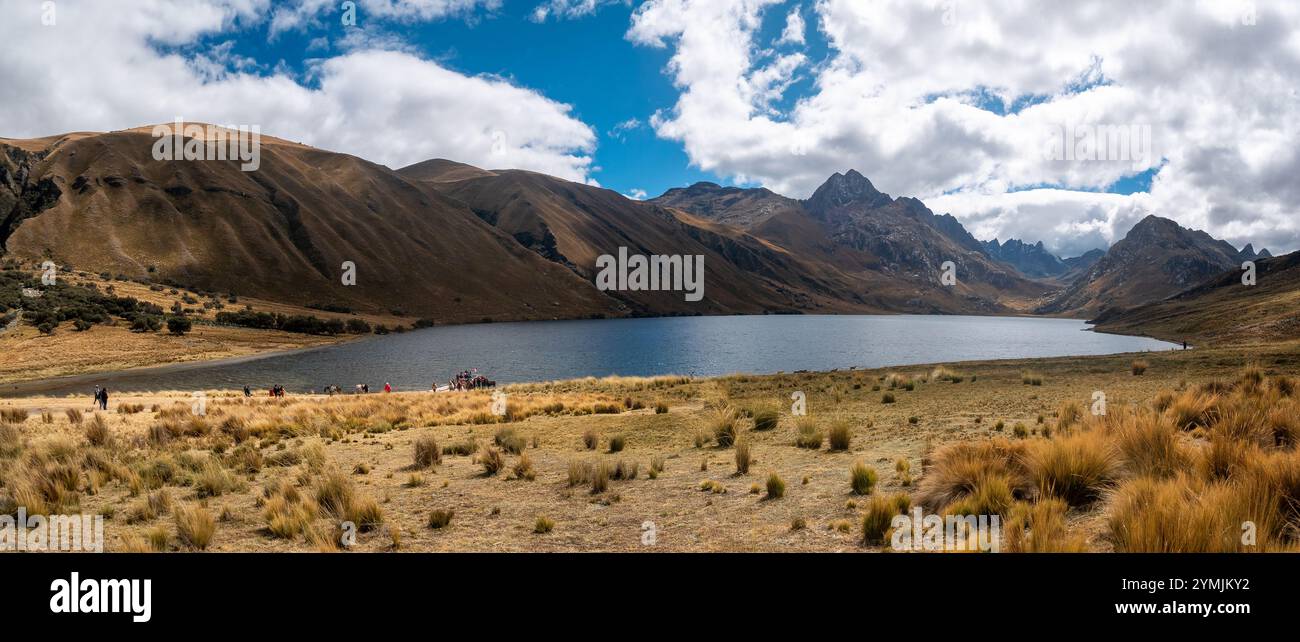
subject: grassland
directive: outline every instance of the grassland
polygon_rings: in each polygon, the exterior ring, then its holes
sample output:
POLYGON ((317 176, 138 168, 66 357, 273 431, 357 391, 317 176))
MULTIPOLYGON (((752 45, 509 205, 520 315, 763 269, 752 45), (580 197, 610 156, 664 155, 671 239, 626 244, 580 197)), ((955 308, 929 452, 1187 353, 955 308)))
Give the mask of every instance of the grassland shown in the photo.
POLYGON ((900 507, 915 504, 935 512, 993 511, 1004 515, 1005 550, 1238 550, 1239 523, 1249 516, 1260 528, 1257 550, 1295 549, 1300 463, 1295 446, 1300 409, 1293 391, 1300 345, 1291 344, 1100 357, 951 364, 890 370, 723 377, 586 380, 507 386, 507 415, 494 415, 489 392, 413 393, 245 399, 234 392, 209 391, 203 416, 196 416, 185 391, 115 396, 109 412, 93 413, 88 398, 24 398, 0 402, 0 510, 104 513, 109 550, 336 551, 347 521, 358 527, 352 551, 882 551, 880 524, 900 507), (807 417, 791 416, 791 394, 806 394, 807 417), (1107 395, 1106 417, 1088 412, 1098 390, 1107 395), (642 543, 653 528, 654 546, 642 543))
MULTIPOLYGON (((119 297, 128 297, 169 310, 178 305, 193 322, 192 329, 182 336, 172 335, 164 329, 156 332, 134 332, 120 319, 94 325, 83 331, 76 331, 70 321, 59 324, 49 335, 26 323, 11 323, 0 331, 0 384, 108 371, 241 357, 331 344, 346 340, 353 335, 320 335, 214 324, 215 316, 223 308, 230 310, 249 308, 258 312, 287 315, 309 315, 324 319, 361 319, 371 325, 395 328, 410 325, 415 319, 383 314, 345 314, 291 306, 275 302, 243 297, 233 301, 224 297, 204 297, 192 291, 119 279, 107 279, 85 272, 64 272, 60 278, 64 284, 78 288, 92 287, 119 297)), ((38 278, 38 272, 28 270, 24 274, 38 278)))

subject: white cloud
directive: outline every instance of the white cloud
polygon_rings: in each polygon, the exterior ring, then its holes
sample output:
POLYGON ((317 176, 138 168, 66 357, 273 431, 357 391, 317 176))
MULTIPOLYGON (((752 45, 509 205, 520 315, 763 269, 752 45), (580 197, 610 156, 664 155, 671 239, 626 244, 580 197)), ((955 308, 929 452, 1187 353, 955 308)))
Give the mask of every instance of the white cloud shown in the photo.
POLYGON ((787 17, 786 25, 781 35, 778 40, 778 43, 783 44, 787 43, 794 44, 805 44, 805 37, 806 27, 800 7, 796 6, 790 12, 787 17))
POLYGON ((623 140, 627 132, 633 131, 641 128, 643 124, 641 120, 635 117, 632 117, 618 123, 606 133, 607 135, 618 140, 623 140))
POLYGON ((645 190, 637 188, 633 188, 628 191, 628 193, 624 195, 633 200, 645 200, 649 196, 645 190))
MULTIPOLYGON (((39 2, 18 8, 0 24, 0 41, 7 43, 0 68, 0 135, 21 138, 84 130, 112 130, 170 121, 176 117, 225 124, 260 125, 264 133, 398 167, 439 156, 486 167, 521 167, 579 181, 588 181, 596 132, 572 115, 570 107, 498 78, 463 75, 407 52, 367 49, 362 42, 342 55, 314 60, 308 75, 315 82, 307 86, 281 68, 259 74, 219 65, 233 56, 227 44, 203 44, 235 29, 263 23, 269 4, 264 0, 136 0, 109 3, 62 0, 55 27, 40 27, 39 2), (154 45, 160 41, 176 48, 163 52, 154 45)), ((387 2, 391 10, 438 5, 432 2, 387 2)))
POLYGON ((1117 0, 1046 3, 1017 0, 954 3, 941 0, 818 0, 814 7, 818 32, 832 52, 824 62, 780 57, 757 40, 763 14, 780 4, 772 0, 651 0, 637 9, 626 37, 635 44, 673 49, 668 70, 681 93, 673 108, 658 113, 651 123, 661 137, 681 142, 694 166, 803 198, 834 172, 856 167, 889 194, 919 196, 941 213, 946 207, 985 233, 1041 240, 1064 251, 1124 233, 1135 206, 1233 241, 1286 250, 1300 249, 1300 186, 1292 178, 1300 172, 1294 141, 1300 139, 1300 6, 1285 2, 1179 1, 1133 3, 1117 0), (1049 133, 1112 125, 1134 126, 1151 133, 1152 154, 1138 161, 1057 161, 1043 155, 1049 133), (1149 196, 1129 197, 1095 194, 1124 176, 1160 166, 1149 196), (813 74, 813 90, 789 102, 789 78, 801 70, 813 74), (989 100, 1032 105, 1004 115, 982 108, 989 100), (1022 190, 1043 185, 1064 186, 1062 190, 1022 190))
POLYGON ((620 3, 626 5, 630 4, 631 0, 548 0, 537 5, 533 10, 530 16, 531 20, 539 23, 544 22, 549 18, 560 20, 582 18, 596 13, 601 7, 620 3))

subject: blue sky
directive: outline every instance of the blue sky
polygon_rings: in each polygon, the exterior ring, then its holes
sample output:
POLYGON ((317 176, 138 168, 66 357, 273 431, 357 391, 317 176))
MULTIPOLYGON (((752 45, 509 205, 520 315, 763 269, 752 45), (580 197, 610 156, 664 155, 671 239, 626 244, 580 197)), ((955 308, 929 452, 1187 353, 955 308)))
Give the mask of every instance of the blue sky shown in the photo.
MULTIPOLYGON (((498 10, 478 12, 470 18, 451 16, 430 22, 396 23, 358 16, 357 28, 396 37, 426 58, 466 75, 494 75, 573 107, 572 115, 592 127, 598 135, 591 177, 603 186, 627 194, 640 189, 653 198, 667 189, 700 181, 729 182, 724 178, 692 167, 680 143, 658 138, 648 123, 655 111, 672 107, 678 95, 671 78, 663 72, 672 51, 634 45, 624 38, 634 8, 621 3, 605 6, 595 13, 579 18, 535 22, 529 18, 536 2, 507 0, 498 10), (638 125, 633 128, 618 128, 634 119, 638 125)), ((334 20, 322 21, 324 25, 279 33, 273 41, 268 41, 268 24, 238 32, 233 51, 271 69, 282 62, 310 86, 307 60, 341 53, 340 44, 333 41, 327 49, 320 46, 321 36, 336 37, 341 26, 334 20)), ((203 48, 231 38, 229 33, 215 34, 196 45, 203 48)), ((784 25, 783 16, 773 14, 768 26, 778 32, 784 25)))

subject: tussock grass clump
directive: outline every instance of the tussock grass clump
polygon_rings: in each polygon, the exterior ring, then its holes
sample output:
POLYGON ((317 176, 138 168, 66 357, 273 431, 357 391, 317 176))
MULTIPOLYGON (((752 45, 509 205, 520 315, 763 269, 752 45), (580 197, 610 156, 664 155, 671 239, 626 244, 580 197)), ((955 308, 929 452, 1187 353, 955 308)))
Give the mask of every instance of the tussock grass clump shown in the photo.
POLYGON ((216 521, 208 510, 198 505, 182 505, 175 509, 174 514, 177 537, 181 544, 193 550, 206 550, 212 542, 216 528, 216 521))
POLYGON ((1230 480, 1236 477, 1238 473, 1244 470, 1250 462, 1263 457, 1263 451, 1256 445, 1235 440, 1220 434, 1215 434, 1210 437, 1209 444, 1201 449, 1195 466, 1203 479, 1214 481, 1230 480))
POLYGON ((1094 502, 1117 481, 1120 473, 1120 461, 1114 445, 1099 431, 1092 431, 1033 444, 1026 454, 1025 466, 1028 477, 1033 481, 1041 495, 1060 498, 1072 506, 1083 506, 1094 502))
POLYGON ((778 499, 783 497, 786 489, 786 485, 784 481, 777 473, 773 472, 768 477, 766 481, 767 499, 778 499))
POLYGON ((845 451, 850 448, 852 436, 852 430, 851 425, 847 419, 836 419, 831 422, 827 431, 828 443, 830 451, 845 451))
POLYGON ((632 480, 636 479, 639 473, 639 462, 632 460, 619 460, 613 467, 610 473, 610 478, 614 480, 632 480))
POLYGON ((1219 398, 1217 394, 1211 394, 1195 390, 1189 390, 1175 398, 1166 411, 1176 427, 1181 430, 1191 430, 1198 427, 1207 427, 1218 414, 1218 408, 1219 398))
POLYGON ((909 376, 896 373, 891 373, 885 376, 884 383, 890 390, 899 389, 904 389, 909 391, 913 390, 915 385, 913 381, 909 376))
POLYGON ((727 406, 714 411, 709 423, 713 437, 719 447, 724 448, 731 447, 736 441, 738 433, 738 425, 739 419, 737 411, 733 407, 727 406))
POLYGON ((85 425, 84 432, 88 443, 93 446, 105 446, 109 444, 111 440, 111 434, 107 423, 102 414, 98 414, 93 415, 90 421, 85 425))
POLYGON ((939 511, 945 515, 1005 515, 1015 502, 1012 490, 1012 483, 1006 475, 994 473, 988 473, 977 478, 973 492, 966 495, 939 511))
POLYGON ((355 489, 354 483, 349 476, 338 471, 331 471, 320 480, 315 490, 315 500, 321 511, 342 521, 352 521, 359 531, 366 532, 379 526, 383 520, 382 512, 377 503, 371 499, 359 496, 355 489))
POLYGON ((473 440, 467 440, 443 447, 442 452, 443 455, 465 456, 470 456, 476 453, 479 447, 478 442, 473 440))
POLYGON ((810 417, 804 416, 798 419, 796 423, 797 433, 795 441, 795 445, 800 448, 811 449, 819 449, 823 443, 824 437, 816 421, 810 417))
POLYGON ((517 455, 521 453, 526 447, 526 440, 522 437, 516 434, 513 429, 508 427, 497 430, 494 436, 494 443, 504 451, 510 454, 517 455))
POLYGON ((939 366, 932 371, 930 375, 930 380, 938 382, 962 383, 965 379, 965 375, 962 374, 943 366, 939 366))
POLYGON ((1131 475, 1164 478, 1170 477, 1188 468, 1192 460, 1190 452, 1181 442, 1179 433, 1167 416, 1152 412, 1135 412, 1129 411, 1112 417, 1109 426, 1125 468, 1131 475))
POLYGON ((753 411, 754 430, 759 431, 768 431, 776 428, 779 422, 779 411, 771 407, 763 407, 753 411))
POLYGON ((599 438, 596 432, 592 430, 585 430, 582 436, 582 440, 584 447, 588 450, 596 450, 599 445, 599 438))
POLYGON ((146 531, 145 538, 148 548, 145 552, 149 551, 160 552, 167 550, 170 537, 169 533, 165 526, 160 525, 152 528, 146 531))
POLYGON ((492 476, 498 473, 504 466, 504 460, 500 451, 492 447, 488 447, 478 456, 477 461, 483 468, 484 476, 492 476))
POLYGON ((878 545, 884 542, 891 526, 893 518, 899 514, 898 504, 891 499, 877 494, 871 498, 863 515, 861 525, 863 533, 863 545, 878 545))
POLYGON ((427 526, 432 529, 443 529, 449 525, 454 515, 454 510, 450 509, 435 509, 431 512, 427 522, 427 526))
POLYGON ((1084 536, 1068 533, 1066 529, 1066 514, 1069 506, 1059 499, 1046 498, 1034 503, 1019 502, 1011 510, 1004 529, 1004 550, 1011 552, 1035 552, 1054 553, 1087 551, 1084 536))
POLYGON ((65 415, 69 423, 73 425, 80 425, 83 420, 83 414, 81 410, 74 408, 69 408, 65 410, 65 415))
POLYGON ((286 484, 266 501, 263 512, 263 517, 267 524, 267 529, 273 536, 284 539, 291 539, 306 532, 317 515, 317 506, 309 500, 304 498, 291 486, 286 484))
POLYGON ((610 479, 614 472, 611 466, 603 462, 593 466, 590 479, 592 494, 599 494, 608 490, 610 479))
POLYGON ((555 525, 554 521, 545 515, 539 515, 534 524, 533 532, 536 534, 544 534, 552 532, 555 525))
POLYGON ((724 485, 716 481, 708 479, 701 481, 698 487, 701 491, 708 492, 715 494, 724 494, 727 492, 724 485))
MULTIPOLYGON (((1057 411, 1057 420, 1056 425, 1058 430, 1063 431, 1067 431, 1080 422, 1084 415, 1083 407, 1079 402, 1072 400, 1064 403, 1057 411)), ((1043 424, 1041 415, 1038 423, 1043 424)))
POLYGON ((609 437, 608 448, 608 453, 617 453, 622 451, 626 444, 625 436, 617 435, 609 437))
POLYGON ((152 493, 129 508, 126 513, 126 522, 130 524, 151 521, 168 512, 172 505, 171 495, 165 488, 152 493))
POLYGON ((583 461, 569 461, 567 471, 567 482, 569 487, 573 487, 585 484, 591 481, 594 471, 594 466, 591 462, 583 461))
POLYGON ((532 461, 528 454, 524 453, 519 458, 513 466, 512 471, 515 479, 520 479, 530 481, 536 480, 536 473, 532 461))
POLYGON ((5 407, 0 409, 0 420, 7 423, 18 424, 25 423, 29 416, 29 411, 24 408, 19 408, 5 407))
POLYGON ((753 459, 749 443, 743 440, 736 443, 735 448, 735 462, 737 474, 742 475, 748 474, 753 459))
POLYGON ((240 487, 239 481, 214 459, 203 464, 201 469, 192 476, 192 487, 198 497, 212 497, 236 490, 240 487))
POLYGON ((22 450, 22 440, 20 431, 16 426, 6 423, 0 423, 0 458, 12 458, 17 456, 22 450))
POLYGON ((1041 374, 1032 372, 1024 372, 1022 375, 1022 385, 1039 386, 1043 386, 1044 378, 1041 374))
POLYGON ((899 484, 906 487, 912 485, 911 468, 910 461, 904 458, 898 458, 895 462, 895 470, 899 478, 899 484))
POLYGON ((1014 496, 1027 496, 1031 489, 1023 464, 1023 459, 1027 451, 1027 443, 1000 438, 988 441, 974 442, 960 442, 943 447, 934 454, 930 465, 919 483, 917 501, 929 511, 935 512, 965 497, 976 493, 985 478, 998 475, 1009 481, 1014 496))
POLYGON ((875 469, 860 461, 853 464, 850 470, 850 483, 853 493, 859 495, 870 495, 878 480, 878 475, 875 469))
POLYGON ((434 436, 424 436, 416 439, 413 445, 413 467, 417 469, 426 469, 441 463, 441 451, 434 436))
POLYGON ((651 460, 647 475, 651 479, 656 479, 665 469, 665 460, 663 456, 656 455, 651 460))
POLYGON ((1149 363, 1144 360, 1134 360, 1131 364, 1130 368, 1133 375, 1136 376, 1140 376, 1144 374, 1149 367, 1149 363))
POLYGON ((881 404, 891 404, 896 403, 896 399, 895 395, 891 392, 886 392, 882 395, 881 404))
POLYGON ((1113 496, 1108 512, 1107 535, 1117 552, 1233 552, 1247 550, 1264 550, 1264 546, 1248 547, 1242 544, 1242 522, 1253 521, 1259 525, 1260 544, 1268 543, 1271 524, 1277 523, 1276 505, 1271 502, 1254 502, 1246 488, 1216 483, 1208 483, 1183 474, 1171 479, 1161 480, 1145 477, 1135 479, 1119 488, 1113 496))

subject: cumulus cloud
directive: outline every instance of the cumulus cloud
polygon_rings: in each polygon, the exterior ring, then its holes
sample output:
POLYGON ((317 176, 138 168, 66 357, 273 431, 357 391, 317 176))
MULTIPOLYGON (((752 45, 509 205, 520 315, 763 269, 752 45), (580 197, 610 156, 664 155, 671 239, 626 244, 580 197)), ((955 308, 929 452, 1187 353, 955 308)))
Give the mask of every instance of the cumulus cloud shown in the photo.
POLYGON ((777 41, 781 44, 805 44, 805 38, 806 26, 800 8, 797 6, 790 11, 787 17, 786 25, 781 35, 777 41))
POLYGON ((580 18, 594 14, 603 6, 615 4, 629 5, 632 0, 548 0, 537 5, 529 16, 532 21, 540 23, 550 18, 560 20, 580 18))
POLYGON ((856 167, 889 194, 919 196, 938 211, 951 211, 982 235, 1042 240, 1065 254, 1122 237, 1139 211, 1168 217, 1234 242, 1285 250, 1300 249, 1300 188, 1294 180, 1300 161, 1293 143, 1300 134, 1300 6, 1287 2, 1206 1, 952 2, 941 0, 819 0, 814 7, 817 28, 831 54, 819 62, 779 56, 760 36, 763 15, 782 6, 775 0, 651 0, 638 7, 626 36, 634 44, 672 49, 668 70, 681 94, 650 122, 661 137, 681 142, 693 165, 738 181, 757 183, 796 197, 807 197, 830 173, 856 167), (1118 180, 1148 170, 1158 170, 1149 193, 1129 196, 1102 193, 1118 180), (797 71, 812 74, 812 89, 790 97, 789 77, 797 71), (1118 146, 1108 137, 1132 131, 1139 144, 1118 146))
MULTIPOLYGON (((56 26, 41 27, 38 2, 15 8, 0 25, 0 41, 6 42, 6 56, 0 62, 0 135, 21 138, 84 130, 112 130, 170 121, 176 118, 225 124, 259 125, 266 134, 356 155, 394 168, 439 156, 486 167, 521 167, 579 181, 588 181, 596 132, 571 114, 571 107, 497 77, 467 76, 408 52, 369 48, 363 40, 340 55, 311 60, 308 84, 279 67, 258 73, 233 53, 223 37, 239 29, 264 28, 269 4, 266 0, 134 0, 110 3, 59 1, 56 26)), ((404 0, 359 4, 414 16, 463 3, 404 0)))

